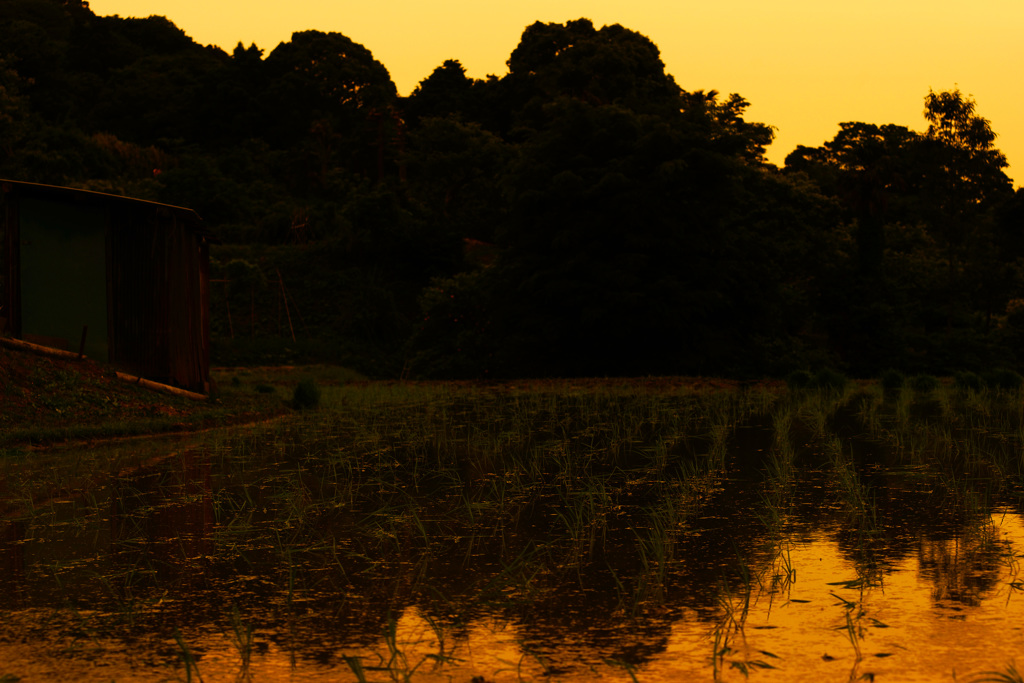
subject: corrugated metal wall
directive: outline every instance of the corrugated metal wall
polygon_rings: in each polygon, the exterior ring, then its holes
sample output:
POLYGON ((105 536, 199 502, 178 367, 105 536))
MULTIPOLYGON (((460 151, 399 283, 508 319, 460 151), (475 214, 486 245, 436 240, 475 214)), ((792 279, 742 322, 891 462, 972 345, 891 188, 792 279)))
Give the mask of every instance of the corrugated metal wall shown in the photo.
POLYGON ((205 348, 202 285, 204 245, 194 229, 173 212, 164 208, 140 210, 130 207, 120 207, 112 216, 109 241, 110 303, 110 361, 133 374, 194 390, 204 390, 208 375, 208 354, 205 348))

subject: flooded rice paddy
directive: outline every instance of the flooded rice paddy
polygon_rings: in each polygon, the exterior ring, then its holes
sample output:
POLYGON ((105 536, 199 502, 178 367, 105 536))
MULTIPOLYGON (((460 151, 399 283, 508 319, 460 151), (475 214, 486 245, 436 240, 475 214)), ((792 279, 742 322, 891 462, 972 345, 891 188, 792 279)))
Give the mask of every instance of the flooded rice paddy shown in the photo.
POLYGON ((270 424, 178 439, 121 441, 87 448, 2 453, 0 461, 0 681, 107 680, 130 681, 565 681, 1018 680, 1024 665, 1024 460, 1024 402, 1017 392, 895 392, 868 385, 837 392, 766 387, 710 389, 632 384, 483 387, 374 385, 327 388, 322 409, 270 424))

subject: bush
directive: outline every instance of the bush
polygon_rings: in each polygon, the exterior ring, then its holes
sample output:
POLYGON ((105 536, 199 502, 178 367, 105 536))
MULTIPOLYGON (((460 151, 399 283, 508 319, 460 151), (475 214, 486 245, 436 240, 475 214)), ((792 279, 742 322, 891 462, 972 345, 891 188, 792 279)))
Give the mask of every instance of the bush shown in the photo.
POLYGON ((815 376, 813 382, 814 386, 824 389, 836 390, 840 390, 844 389, 848 381, 847 377, 841 373, 831 368, 826 368, 819 371, 815 376))
POLYGON ((939 381, 934 375, 922 374, 913 377, 909 380, 908 384, 916 393, 929 394, 939 387, 939 381))
POLYGON ((785 377, 785 381, 789 389, 802 389, 810 387, 814 379, 811 373, 805 370, 798 370, 790 373, 785 377))
POLYGON ((958 391, 963 392, 971 391, 978 392, 983 388, 984 384, 981 377, 972 371, 957 372, 954 377, 954 386, 958 391))
POLYGON ((319 407, 321 393, 319 388, 313 379, 307 378, 300 381, 295 388, 291 405, 295 410, 315 409, 319 407))
POLYGON ((882 374, 880 378, 880 383, 883 389, 887 391, 895 391, 901 389, 904 385, 906 381, 904 374, 894 369, 889 369, 882 374))
POLYGON ((1006 390, 1010 391, 1019 389, 1024 381, 1021 375, 1012 370, 1006 369, 997 369, 985 375, 984 382, 988 387, 999 390, 1006 390))

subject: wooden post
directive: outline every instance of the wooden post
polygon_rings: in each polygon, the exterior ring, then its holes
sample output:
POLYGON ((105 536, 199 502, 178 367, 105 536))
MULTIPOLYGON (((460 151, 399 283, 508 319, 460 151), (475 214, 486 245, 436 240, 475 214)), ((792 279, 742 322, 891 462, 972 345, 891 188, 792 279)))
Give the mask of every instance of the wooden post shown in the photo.
POLYGON ((225 279, 224 282, 225 300, 229 325, 230 339, 234 339, 232 318, 231 316, 230 309, 229 293, 228 284, 230 281, 225 279))
POLYGON ((281 292, 282 297, 291 335, 294 343, 296 339, 288 305, 287 297, 285 291, 283 283, 283 279, 279 270, 280 269, 275 269, 278 275, 281 292))
POLYGON ((87 334, 88 326, 84 324, 83 328, 80 341, 80 345, 78 355, 79 360, 84 357, 84 351, 87 334))

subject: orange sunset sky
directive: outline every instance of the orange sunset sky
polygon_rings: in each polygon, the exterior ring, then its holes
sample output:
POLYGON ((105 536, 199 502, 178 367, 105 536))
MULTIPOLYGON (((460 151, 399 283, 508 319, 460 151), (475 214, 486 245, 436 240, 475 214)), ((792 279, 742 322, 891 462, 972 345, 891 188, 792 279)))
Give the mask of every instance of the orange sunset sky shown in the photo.
POLYGON ((796 145, 818 146, 835 135, 841 122, 893 123, 924 131, 923 100, 928 91, 958 88, 976 99, 979 114, 990 120, 998 136, 996 143, 1010 161, 1008 173, 1020 187, 1024 166, 1024 0, 861 0, 857 3, 814 0, 732 0, 700 3, 683 0, 543 0, 497 3, 462 0, 359 0, 90 0, 90 8, 98 15, 166 16, 199 43, 217 45, 229 51, 240 41, 270 51, 297 30, 337 31, 368 48, 388 69, 401 94, 406 95, 446 59, 459 59, 471 77, 507 74, 506 62, 525 27, 535 21, 560 22, 587 16, 598 26, 617 23, 648 36, 659 46, 666 67, 683 89, 740 93, 751 103, 747 118, 776 126, 777 134, 767 156, 779 166, 796 145))

